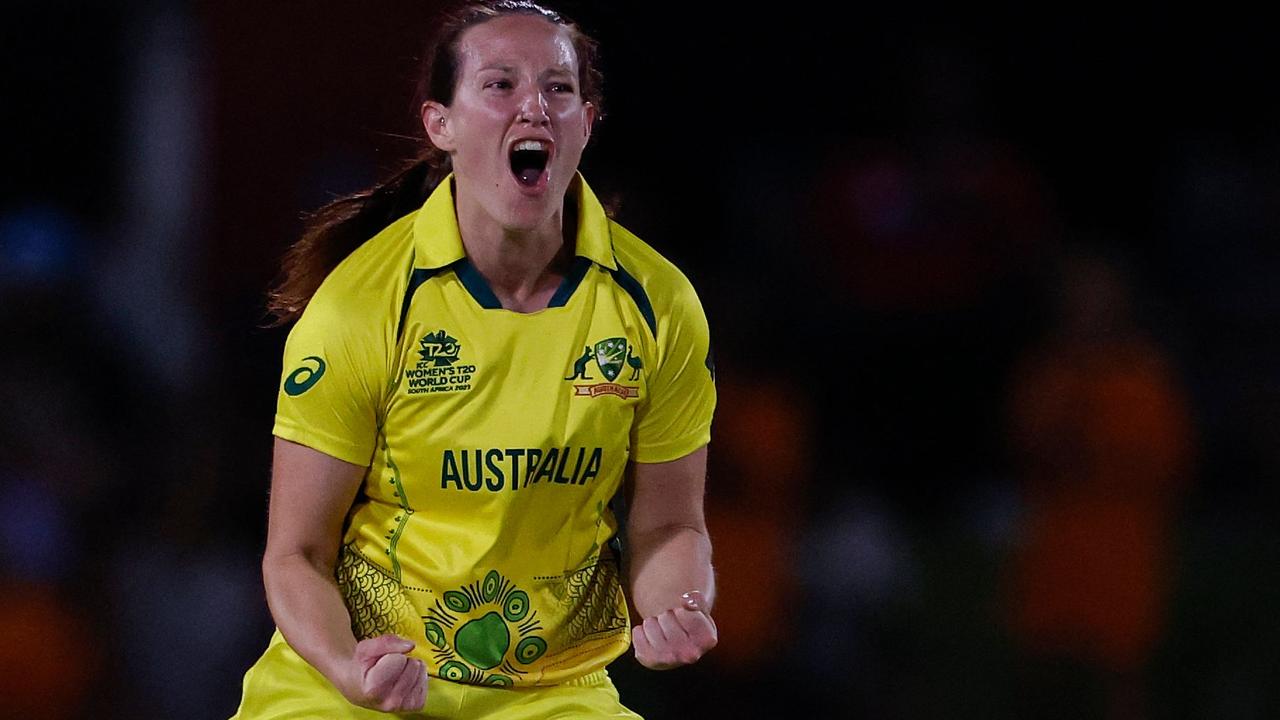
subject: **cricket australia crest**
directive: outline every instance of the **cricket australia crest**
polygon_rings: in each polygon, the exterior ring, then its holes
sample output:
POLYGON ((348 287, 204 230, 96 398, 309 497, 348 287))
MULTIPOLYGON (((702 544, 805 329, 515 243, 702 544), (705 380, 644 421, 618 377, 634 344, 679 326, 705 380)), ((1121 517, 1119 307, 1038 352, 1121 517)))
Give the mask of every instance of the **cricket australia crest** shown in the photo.
POLYGON ((644 363, 634 352, 626 337, 612 337, 595 342, 594 347, 584 347, 581 355, 574 360, 572 374, 564 379, 568 381, 596 379, 590 374, 592 360, 605 382, 593 384, 574 384, 575 396, 597 397, 606 394, 624 398, 634 398, 639 396, 639 387, 616 382, 627 368, 631 370, 626 382, 639 382, 644 363))

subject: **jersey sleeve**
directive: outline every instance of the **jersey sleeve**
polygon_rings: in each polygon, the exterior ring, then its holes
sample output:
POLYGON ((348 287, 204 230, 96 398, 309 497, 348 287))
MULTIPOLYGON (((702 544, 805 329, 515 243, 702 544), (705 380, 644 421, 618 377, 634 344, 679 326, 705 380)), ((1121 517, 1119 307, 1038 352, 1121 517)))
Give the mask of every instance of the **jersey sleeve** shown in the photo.
POLYGON ((638 407, 636 420, 632 433, 632 460, 644 463, 656 463, 676 460, 708 444, 716 398, 709 329, 705 314, 694 290, 686 281, 665 316, 659 318, 659 360, 648 382, 648 398, 638 407))
POLYGON ((343 303, 323 285, 287 337, 273 435, 307 446, 331 456, 361 466, 369 466, 375 450, 379 412, 387 378, 385 342, 377 322, 360 323, 361 313, 342 312, 343 303))

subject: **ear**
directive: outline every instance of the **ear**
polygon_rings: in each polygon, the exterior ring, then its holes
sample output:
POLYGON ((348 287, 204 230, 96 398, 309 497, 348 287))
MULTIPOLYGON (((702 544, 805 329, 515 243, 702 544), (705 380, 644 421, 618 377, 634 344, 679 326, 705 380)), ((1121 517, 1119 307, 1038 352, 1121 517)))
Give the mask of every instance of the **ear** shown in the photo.
POLYGON ((592 103, 586 102, 582 106, 584 134, 584 140, 589 140, 593 125, 597 117, 597 109, 592 103))
POLYGON ((437 101, 425 101, 421 108, 421 118, 427 136, 433 145, 444 152, 451 152, 455 149, 454 141, 448 118, 448 108, 437 101))

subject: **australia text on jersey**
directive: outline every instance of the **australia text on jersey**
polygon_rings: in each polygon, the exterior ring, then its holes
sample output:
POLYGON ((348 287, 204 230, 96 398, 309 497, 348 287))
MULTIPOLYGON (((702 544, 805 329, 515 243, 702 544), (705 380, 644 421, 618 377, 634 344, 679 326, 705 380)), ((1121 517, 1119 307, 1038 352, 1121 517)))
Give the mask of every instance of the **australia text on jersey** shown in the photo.
POLYGON ((581 486, 598 476, 602 465, 603 448, 567 447, 560 448, 501 448, 447 449, 442 453, 441 468, 441 489, 500 492, 505 488, 514 491, 542 483, 581 486))

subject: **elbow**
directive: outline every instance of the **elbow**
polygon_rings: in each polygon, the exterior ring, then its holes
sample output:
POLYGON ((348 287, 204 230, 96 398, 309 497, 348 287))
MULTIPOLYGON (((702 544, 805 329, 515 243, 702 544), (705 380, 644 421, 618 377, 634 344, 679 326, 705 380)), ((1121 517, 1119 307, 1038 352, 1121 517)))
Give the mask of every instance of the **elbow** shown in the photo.
POLYGON ((297 547, 284 548, 269 544, 264 553, 261 566, 264 583, 269 587, 272 581, 299 569, 309 570, 327 577, 333 577, 336 569, 336 553, 324 553, 315 548, 297 547))
POLYGON ((263 556, 261 564, 261 570, 264 586, 269 596, 277 580, 287 573, 288 562, 286 558, 268 551, 263 556))

